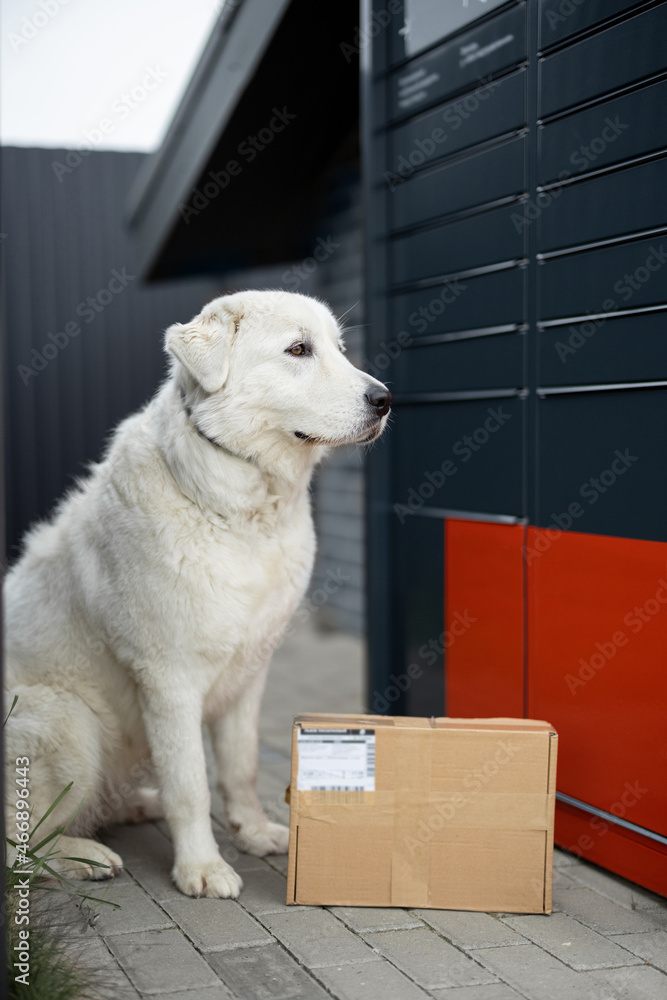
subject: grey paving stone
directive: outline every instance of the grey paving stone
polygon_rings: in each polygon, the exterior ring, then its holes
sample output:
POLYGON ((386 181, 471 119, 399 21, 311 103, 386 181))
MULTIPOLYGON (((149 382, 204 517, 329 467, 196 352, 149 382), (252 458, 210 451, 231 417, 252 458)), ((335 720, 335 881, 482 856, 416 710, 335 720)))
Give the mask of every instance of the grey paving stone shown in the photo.
POLYGON ((563 892, 559 897, 559 909, 569 914, 601 934, 608 935, 629 934, 660 929, 660 919, 658 911, 648 910, 632 910, 622 906, 586 887, 576 887, 563 892))
POLYGON ((205 898, 192 898, 181 895, 179 899, 164 900, 162 905, 199 950, 206 952, 242 947, 257 946, 271 943, 271 937, 236 901, 229 899, 205 898))
POLYGON ((581 974, 589 985, 589 1000, 663 1000, 667 995, 667 977, 657 969, 646 966, 634 967, 585 973, 581 974))
POLYGON ((430 991, 430 995, 437 1000, 523 1000, 522 995, 518 993, 511 987, 503 983, 494 983, 480 986, 464 987, 450 989, 430 991))
POLYGON ((424 926, 418 917, 404 909, 395 908, 352 907, 335 906, 328 909, 355 932, 407 929, 424 926))
MULTIPOLYGON (((212 967, 236 997, 242 1000, 324 1000, 328 996, 319 984, 290 956, 277 943, 266 947, 253 948, 215 953, 210 953, 207 957, 212 967)), ((192 995, 192 1000, 201 1000, 198 992, 196 998, 192 995)))
POLYGON ((589 864, 583 864, 568 871, 568 875, 577 882, 593 889, 621 905, 633 909, 654 909, 664 910, 665 906, 664 898, 620 877, 589 864))
POLYGON ((147 823, 136 826, 118 826, 111 829, 107 839, 108 845, 120 853, 127 869, 135 880, 145 889, 152 898, 159 900, 170 897, 178 897, 182 895, 173 883, 170 874, 174 862, 172 845, 153 824, 147 823))
POLYGON ((88 925, 90 918, 93 914, 93 909, 83 900, 78 900, 73 896, 57 891, 43 890, 32 895, 31 902, 31 917, 38 919, 43 926, 53 928, 65 925, 71 928, 79 925, 83 928, 88 925))
POLYGON ((510 926, 572 968, 580 971, 619 966, 638 964, 636 956, 564 913, 553 913, 549 916, 517 916, 503 918, 510 926))
POLYGON ((495 981, 496 977, 475 963, 471 958, 448 943, 427 927, 415 929, 364 934, 364 939, 421 986, 427 989, 489 983, 495 981))
POLYGON ((217 985, 219 980, 211 968, 178 929, 169 929, 161 931, 148 931, 133 935, 116 935, 107 939, 110 948, 133 985, 143 994, 160 996, 181 990, 186 991, 217 985))
MULTIPOLYGON (((260 869, 252 870, 244 880, 244 886, 239 901, 248 911, 254 914, 261 914, 286 911, 288 909, 286 901, 286 880, 284 876, 267 865, 260 869)), ((312 909, 311 907, 295 906, 291 905, 288 910, 312 909)))
POLYGON ((423 1000, 429 995, 386 960, 341 966, 331 966, 318 970, 318 976, 327 988, 340 1000, 411 1000, 423 1000))
POLYGON ((245 884, 245 873, 256 870, 261 870, 265 868, 265 863, 264 859, 239 851, 234 844, 227 830, 214 823, 213 828, 213 833, 223 859, 235 869, 242 876, 245 884))
POLYGON ((377 960, 377 955, 359 938, 350 931, 329 912, 315 908, 308 910, 295 911, 291 909, 284 913, 265 914, 260 920, 306 967, 316 969, 326 966, 357 963, 377 960))
POLYGON ((527 943, 525 938, 501 921, 486 913, 478 912, 438 910, 430 909, 418 909, 413 912, 458 947, 466 949, 522 944, 527 943))
POLYGON ((581 865, 582 863, 581 859, 576 855, 558 848, 554 848, 553 861, 554 868, 568 868, 566 867, 581 865))
POLYGON ((644 959, 663 971, 667 973, 667 931, 656 931, 647 933, 629 934, 614 937, 614 941, 630 951, 635 955, 644 959))
POLYGON ((580 883, 575 882, 570 876, 567 868, 562 869, 554 868, 553 873, 553 886, 554 896, 558 891, 568 889, 573 887, 577 887, 580 883))
POLYGON ((288 855, 269 855, 263 861, 275 870, 285 875, 287 874, 288 866, 288 855))
POLYGON ((85 940, 72 938, 63 942, 63 949, 78 966, 89 971, 93 995, 110 1000, 138 1000, 139 995, 125 973, 100 937, 92 931, 92 936, 86 936, 85 940))
POLYGON ((95 929, 103 936, 114 934, 135 933, 140 931, 165 929, 173 926, 173 922, 161 908, 155 904, 140 886, 135 883, 134 885, 123 884, 118 886, 110 886, 105 898, 110 902, 120 905, 120 909, 104 904, 99 905, 94 922, 95 929))
POLYGON ((515 948, 503 948, 481 949, 475 952, 475 958, 491 971, 529 1000, 555 1000, 559 998, 566 1000, 592 1000, 587 983, 583 975, 571 969, 534 944, 524 946, 515 948))
POLYGON ((192 991, 179 991, 167 994, 167 1000, 234 1000, 233 995, 225 985, 219 982, 217 986, 202 988, 192 991))

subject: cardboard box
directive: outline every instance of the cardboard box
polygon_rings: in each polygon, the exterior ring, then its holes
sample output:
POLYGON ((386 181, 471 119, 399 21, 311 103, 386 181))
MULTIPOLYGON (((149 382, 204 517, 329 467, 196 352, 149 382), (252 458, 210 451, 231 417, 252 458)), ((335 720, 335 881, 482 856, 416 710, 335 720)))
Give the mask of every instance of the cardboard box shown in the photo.
POLYGON ((547 722, 519 719, 464 719, 315 714, 298 716, 294 721, 290 797, 291 805, 287 904, 420 907, 525 913, 551 913, 557 735, 547 722))

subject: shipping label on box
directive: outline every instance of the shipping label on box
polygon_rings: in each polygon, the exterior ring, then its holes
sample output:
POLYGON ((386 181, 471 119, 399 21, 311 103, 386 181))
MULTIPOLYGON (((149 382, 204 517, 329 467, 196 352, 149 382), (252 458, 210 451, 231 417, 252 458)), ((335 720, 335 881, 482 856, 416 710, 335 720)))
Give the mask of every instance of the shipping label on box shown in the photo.
POLYGON ((294 724, 290 799, 291 811, 287 902, 317 905, 402 906, 531 913, 550 913, 551 900, 557 735, 548 723, 521 719, 456 720, 369 716, 310 715, 297 717, 294 724))

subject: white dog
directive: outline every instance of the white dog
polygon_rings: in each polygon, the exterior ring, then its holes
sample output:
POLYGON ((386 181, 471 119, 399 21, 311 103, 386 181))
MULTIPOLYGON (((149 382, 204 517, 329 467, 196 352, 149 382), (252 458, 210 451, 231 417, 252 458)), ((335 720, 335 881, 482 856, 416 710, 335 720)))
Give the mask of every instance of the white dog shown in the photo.
POLYGON ((20 696, 6 729, 8 835, 15 826, 16 759, 29 758, 31 824, 37 821, 70 780, 75 787, 39 830, 38 839, 62 823, 70 825, 58 848, 62 855, 95 861, 107 867, 73 863, 76 877, 107 877, 122 866, 121 857, 89 837, 115 805, 112 821, 166 815, 175 848, 174 881, 182 892, 194 896, 237 897, 242 880, 221 857, 212 832, 201 724, 209 726, 230 828, 240 849, 258 855, 287 851, 288 828, 268 821, 256 794, 259 706, 270 656, 306 589, 314 559, 315 541, 308 489, 313 470, 330 446, 374 441, 384 429, 392 397, 384 385, 353 367, 343 355, 340 328, 329 310, 316 299, 280 291, 250 291, 215 299, 188 325, 175 324, 166 332, 166 349, 172 356, 171 373, 148 406, 119 425, 103 461, 62 501, 53 518, 30 531, 22 557, 6 578, 7 705, 20 696), (136 787, 149 764, 160 794, 136 787))

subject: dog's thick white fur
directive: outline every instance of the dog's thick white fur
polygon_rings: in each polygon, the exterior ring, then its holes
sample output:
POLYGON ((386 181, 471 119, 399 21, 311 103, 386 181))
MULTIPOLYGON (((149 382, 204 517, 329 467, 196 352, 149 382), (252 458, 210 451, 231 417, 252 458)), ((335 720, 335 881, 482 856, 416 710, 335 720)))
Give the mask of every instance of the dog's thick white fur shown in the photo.
POLYGON ((383 431, 391 398, 383 384, 353 367, 342 353, 341 330, 327 307, 312 297, 278 291, 250 291, 214 299, 191 323, 173 325, 165 335, 171 373, 147 407, 118 425, 102 462, 61 503, 52 519, 29 532, 22 556, 6 579, 6 647, 7 705, 20 696, 6 728, 8 833, 15 827, 15 758, 29 758, 31 823, 36 822, 71 780, 75 786, 39 830, 39 839, 60 824, 70 824, 59 845, 60 867, 79 877, 107 877, 123 865, 119 856, 89 836, 104 822, 165 815, 175 847, 174 882, 186 895, 238 896, 242 880, 220 855, 212 830, 201 726, 209 725, 229 827, 240 849, 259 855, 286 851, 289 830, 267 820, 256 794, 258 713, 268 662, 308 584, 316 548, 308 487, 314 467, 330 446, 373 440, 383 431), (64 861, 64 856, 88 859, 106 867, 64 861), (155 794, 141 787, 149 778, 158 786, 155 794))

